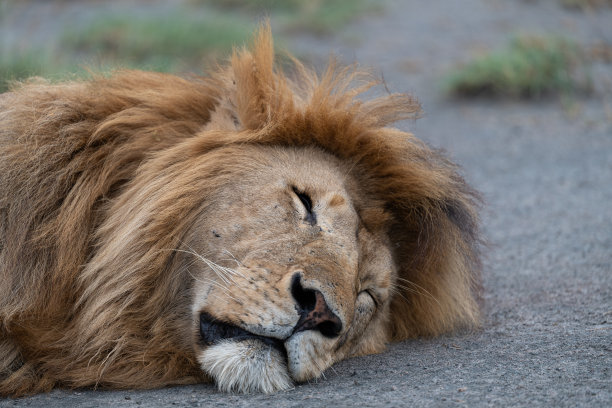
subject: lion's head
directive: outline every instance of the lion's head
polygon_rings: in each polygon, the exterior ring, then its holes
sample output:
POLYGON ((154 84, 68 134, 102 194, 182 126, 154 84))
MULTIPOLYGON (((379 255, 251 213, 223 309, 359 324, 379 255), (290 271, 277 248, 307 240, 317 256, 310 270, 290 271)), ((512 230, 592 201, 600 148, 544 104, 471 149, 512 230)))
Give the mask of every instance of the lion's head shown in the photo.
POLYGON ((291 386, 292 380, 302 381, 317 377, 334 362, 354 353, 382 350, 387 339, 387 325, 392 286, 397 280, 389 241, 382 227, 387 217, 381 203, 360 197, 358 184, 350 175, 350 167, 330 154, 313 148, 264 147, 233 148, 223 153, 228 159, 227 168, 236 178, 213 195, 204 214, 194 224, 181 251, 181 266, 193 275, 194 297, 192 308, 198 332, 198 359, 205 371, 213 375, 222 389, 273 391, 291 386), (230 159, 240 164, 232 166, 230 159))
POLYGON ((397 120, 416 116, 419 104, 406 95, 388 95, 365 102, 356 97, 376 83, 355 69, 330 69, 320 78, 294 60, 294 75, 286 76, 275 68, 270 30, 264 27, 257 36, 253 50, 236 52, 230 64, 209 78, 182 79, 164 74, 128 72, 84 82, 54 85, 35 83, 23 85, 0 98, 0 392, 18 394, 63 386, 150 387, 213 378, 222 390, 272 392, 320 376, 326 368, 346 357, 382 351, 388 341, 422 335, 428 336, 478 323, 478 309, 475 297, 479 265, 475 196, 449 161, 407 133, 386 126, 397 120))

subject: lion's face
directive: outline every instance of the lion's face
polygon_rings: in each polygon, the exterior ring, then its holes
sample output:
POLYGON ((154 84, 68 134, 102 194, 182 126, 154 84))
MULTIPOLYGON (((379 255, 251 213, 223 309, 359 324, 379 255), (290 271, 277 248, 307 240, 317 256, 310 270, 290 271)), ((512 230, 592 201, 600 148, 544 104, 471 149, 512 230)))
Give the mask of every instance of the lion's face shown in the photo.
MULTIPOLYGON (((333 363, 349 355, 381 350, 387 338, 383 324, 388 307, 389 290, 395 275, 392 259, 383 234, 368 226, 366 212, 376 212, 371 203, 357 202, 351 193, 350 169, 328 154, 313 149, 251 148, 248 154, 253 159, 241 169, 241 174, 210 197, 181 252, 183 265, 193 279, 193 326, 198 359, 204 371, 214 377, 221 389, 246 392, 258 390, 268 392, 289 387, 293 381, 303 381, 317 377, 333 363)), ((384 219, 382 209, 376 213, 384 219)))

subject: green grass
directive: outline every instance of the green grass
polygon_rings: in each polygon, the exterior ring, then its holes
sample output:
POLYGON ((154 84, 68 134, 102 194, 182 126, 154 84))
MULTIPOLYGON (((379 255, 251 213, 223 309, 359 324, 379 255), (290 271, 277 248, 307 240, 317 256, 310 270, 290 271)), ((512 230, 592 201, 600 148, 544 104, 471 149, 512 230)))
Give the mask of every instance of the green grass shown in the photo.
POLYGON ((448 76, 445 82, 447 90, 453 95, 462 96, 491 96, 521 98, 533 98, 551 94, 569 94, 587 90, 589 85, 585 65, 585 58, 579 47, 568 40, 555 37, 543 37, 524 36, 514 39, 506 49, 483 56, 469 63, 448 76))
POLYGON ((603 7, 612 7, 612 0, 560 0, 562 5, 567 8, 574 9, 585 10, 603 7))
POLYGON ((306 1, 302 0, 192 0, 194 3, 205 4, 224 9, 240 9, 251 12, 265 11, 270 12, 296 11, 308 3, 313 4, 319 3, 319 0, 306 1))
MULTIPOLYGON (((5 82, 31 76, 36 76, 45 74, 46 68, 46 59, 37 53, 19 54, 15 52, 5 52, 1 54, 0 63, 0 76, 5 82)), ((6 83, 0 84, 0 91, 4 91, 6 88, 6 83)))
POLYGON ((328 35, 365 13, 379 11, 382 6, 373 0, 312 0, 308 1, 298 0, 192 0, 216 8, 228 10, 232 12, 252 15, 269 16, 280 22, 285 29, 309 32, 319 35, 328 35))
MULTIPOLYGON (((95 21, 80 26, 76 25, 57 35, 60 40, 60 47, 53 53, 47 52, 45 48, 32 46, 27 49, 2 49, 0 43, 0 92, 6 91, 10 82, 36 76, 54 79, 87 75, 88 69, 97 72, 111 70, 115 68, 134 68, 177 73, 204 71, 209 63, 230 53, 232 46, 245 44, 259 20, 268 15, 275 23, 275 28, 280 31, 300 30, 327 35, 365 12, 379 9, 372 0, 191 0, 191 6, 176 8, 174 12, 165 15, 145 14, 123 14, 115 13, 96 17, 95 21)), ((0 0, 0 18, 7 12, 6 4, 0 0)))
POLYGON ((8 51, 0 52, 0 93, 8 90, 9 86, 12 81, 16 81, 35 76, 39 76, 51 79, 59 79, 68 76, 68 72, 85 71, 76 67, 70 70, 60 62, 55 60, 40 50, 26 52, 8 51))
POLYGON ((135 17, 131 15, 110 15, 100 17, 92 24, 80 29, 70 29, 61 34, 61 49, 59 53, 52 55, 40 49, 33 48, 25 51, 19 50, 0 50, 0 92, 6 91, 11 81, 19 80, 34 76, 40 76, 50 79, 62 79, 87 75, 88 70, 103 72, 118 68, 134 68, 168 72, 185 72, 190 71, 201 72, 209 62, 215 58, 229 54, 233 46, 243 44, 250 36, 255 24, 238 17, 227 17, 214 13, 207 13, 206 17, 192 16, 188 10, 169 15, 154 17, 135 17))
POLYGON ((192 17, 185 13, 176 13, 171 15, 158 17, 110 16, 99 19, 92 25, 82 30, 67 32, 64 36, 64 43, 77 53, 85 53, 107 62, 115 62, 123 66, 138 67, 162 71, 179 71, 202 67, 204 59, 226 53, 235 45, 243 44, 249 37, 254 25, 240 19, 208 14, 206 18, 192 17))

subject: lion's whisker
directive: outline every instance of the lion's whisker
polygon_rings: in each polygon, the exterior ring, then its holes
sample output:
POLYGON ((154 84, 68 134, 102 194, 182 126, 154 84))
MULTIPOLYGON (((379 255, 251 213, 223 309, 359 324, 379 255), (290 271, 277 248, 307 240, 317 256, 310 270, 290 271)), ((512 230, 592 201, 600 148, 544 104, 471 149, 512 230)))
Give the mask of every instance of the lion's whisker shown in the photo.
MULTIPOLYGON (((222 266, 217 264, 205 256, 196 252, 196 251, 184 242, 180 241, 181 244, 189 249, 189 251, 175 249, 175 251, 181 251, 192 254, 197 258, 203 261, 210 266, 209 263, 213 265, 229 275, 237 275, 243 277, 245 275, 241 273, 234 269, 222 266)), ((223 249, 223 252, 228 253, 237 264, 241 266, 240 262, 226 249, 223 249)), ((214 271, 217 272, 217 270, 214 271)))
POLYGON ((397 288, 395 287, 391 287, 393 288, 390 288, 393 294, 393 295, 397 295, 403 299, 407 302, 409 302, 408 298, 397 288))
POLYGON ((223 291, 226 296, 237 302, 238 302, 236 298, 235 298, 231 295, 228 287, 224 286, 219 282, 215 281, 215 280, 203 277, 199 277, 194 276, 188 268, 186 268, 187 273, 195 280, 202 283, 208 283, 214 286, 223 291))
POLYGON ((408 292, 420 295, 427 295, 413 288, 408 287, 398 284, 397 284, 391 289, 395 292, 393 293, 401 293, 401 290, 398 289, 402 289, 408 292))
POLYGON ((223 249, 223 252, 227 253, 232 259, 233 260, 237 263, 238 266, 242 266, 242 264, 229 250, 225 249, 223 249))
POLYGON ((416 283, 404 278, 398 277, 397 279, 408 284, 410 284, 421 290, 427 295, 435 301, 440 305, 440 303, 436 297, 431 294, 431 293, 421 286, 417 284, 416 283))
POLYGON ((428 292, 421 288, 423 290, 422 291, 412 288, 407 287, 399 284, 396 284, 397 287, 406 291, 420 295, 422 295, 426 297, 431 299, 441 306, 441 305, 437 298, 436 298, 428 292))
MULTIPOLYGON (((314 358, 313 357, 312 362, 316 367, 319 370, 320 374, 321 377, 326 380, 327 379, 323 369, 322 368, 320 363, 314 358)), ((317 381, 318 379, 318 378, 314 380, 317 381)))
POLYGON ((217 264, 192 250, 175 249, 174 251, 187 253, 192 255, 207 265, 214 272, 227 284, 233 283, 236 284, 238 283, 230 277, 236 273, 233 269, 224 267, 217 264))
POLYGON ((208 278, 198 278, 193 275, 190 271, 187 271, 192 278, 197 281, 203 283, 209 283, 214 286, 221 290, 226 294, 229 296, 229 288, 225 286, 224 287, 221 283, 208 278))
MULTIPOLYGON (((213 293, 211 293, 207 296, 210 296, 214 298, 222 303, 227 303, 226 300, 226 299, 220 297, 213 293)), ((232 297, 228 295, 226 295, 230 298, 234 300, 236 299, 232 297)))

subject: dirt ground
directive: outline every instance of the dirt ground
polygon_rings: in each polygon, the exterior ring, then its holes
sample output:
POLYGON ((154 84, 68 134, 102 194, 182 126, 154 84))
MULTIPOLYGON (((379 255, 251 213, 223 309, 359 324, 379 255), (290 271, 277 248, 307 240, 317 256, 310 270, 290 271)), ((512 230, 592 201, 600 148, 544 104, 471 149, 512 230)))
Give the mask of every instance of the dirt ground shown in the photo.
POLYGON ((515 33, 560 34, 586 46, 612 42, 612 9, 573 11, 562 8, 557 0, 485 0, 441 1, 388 1, 382 14, 358 20, 330 39, 296 35, 287 41, 292 50, 320 62, 335 52, 346 62, 357 61, 383 75, 390 90, 414 93, 423 103, 425 118, 400 125, 434 146, 445 149, 452 158, 463 166, 465 177, 483 193, 486 203, 483 213, 484 231, 490 243, 485 264, 485 320, 481 331, 391 344, 387 353, 340 362, 325 373, 325 378, 273 395, 231 395, 219 393, 209 384, 145 391, 59 391, 17 400, 0 400, 0 406, 62 407, 127 406, 276 406, 350 406, 373 407, 412 406, 514 406, 595 407, 612 406, 612 63, 597 62, 591 68, 595 92, 587 97, 577 97, 569 106, 556 98, 534 101, 449 100, 440 90, 440 78, 458 62, 465 61, 480 52, 503 46, 515 33))

